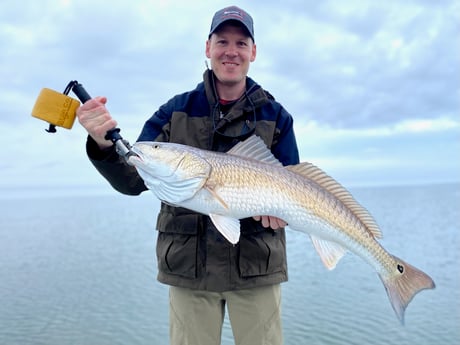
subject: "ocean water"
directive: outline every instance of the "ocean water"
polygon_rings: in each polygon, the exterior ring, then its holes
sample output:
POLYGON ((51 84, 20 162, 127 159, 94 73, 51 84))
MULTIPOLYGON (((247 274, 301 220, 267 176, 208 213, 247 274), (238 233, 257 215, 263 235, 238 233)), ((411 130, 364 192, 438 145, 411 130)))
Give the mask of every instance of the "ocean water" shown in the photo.
MULTIPOLYGON (((139 197, 129 197, 113 193, 101 195, 63 191, 52 195, 46 190, 29 193, 14 193, 14 197, 3 196, 0 200, 0 345, 56 344, 89 345, 127 345, 168 344, 168 287, 156 282, 155 223, 159 203, 149 192, 139 197)), ((324 268, 306 235, 288 229, 288 258, 290 281, 283 285, 283 322, 285 345, 317 344, 426 345, 430 344, 457 345, 460 339, 460 184, 445 185, 366 188, 351 190, 356 198, 373 214, 383 231, 384 238, 380 241, 387 250, 429 274, 437 284, 436 289, 423 291, 416 296, 407 309, 405 326, 401 325, 394 314, 380 280, 372 268, 352 254, 347 254, 332 272, 324 268)), ((232 344, 230 324, 225 320, 222 344, 232 344)))

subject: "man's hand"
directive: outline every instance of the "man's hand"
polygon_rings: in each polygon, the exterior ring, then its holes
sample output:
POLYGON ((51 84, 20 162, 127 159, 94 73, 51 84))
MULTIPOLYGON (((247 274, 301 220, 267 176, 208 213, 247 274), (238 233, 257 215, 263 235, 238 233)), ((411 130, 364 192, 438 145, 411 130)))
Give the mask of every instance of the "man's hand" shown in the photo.
POLYGON ((79 122, 87 131, 90 136, 94 139, 101 149, 108 148, 114 144, 110 141, 105 139, 106 132, 117 127, 117 122, 112 118, 105 105, 107 101, 107 97, 95 97, 78 108, 76 112, 79 122))
POLYGON ((287 223, 283 220, 279 218, 271 216, 254 216, 253 219, 257 221, 261 221, 263 227, 267 228, 269 227, 274 230, 277 230, 286 226, 287 226, 287 223))

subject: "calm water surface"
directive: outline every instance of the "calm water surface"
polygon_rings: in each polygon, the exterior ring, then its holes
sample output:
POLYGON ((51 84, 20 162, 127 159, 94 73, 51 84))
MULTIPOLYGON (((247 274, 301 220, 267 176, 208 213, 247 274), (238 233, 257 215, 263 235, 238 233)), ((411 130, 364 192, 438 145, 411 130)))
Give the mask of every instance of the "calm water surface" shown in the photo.
MULTIPOLYGON (((0 345, 56 344, 89 345, 127 345, 168 344, 168 288, 156 281, 155 234, 154 228, 158 205, 153 195, 148 194, 138 197, 129 197, 116 194, 95 196, 85 195, 46 197, 44 192, 31 197, 21 196, 0 198, 0 345)), ((374 215, 384 234, 381 242, 387 250, 431 275, 437 285, 436 290, 424 291, 417 295, 406 310, 406 326, 400 325, 389 303, 384 288, 375 272, 360 259, 349 253, 333 271, 326 271, 305 234, 288 231, 288 256, 290 281, 283 285, 283 317, 285 344, 352 344, 399 345, 460 344, 460 277, 459 254, 460 184, 418 187, 370 188, 352 190, 355 196, 374 215)), ((223 344, 232 344, 231 330, 227 319, 224 325, 223 344)))

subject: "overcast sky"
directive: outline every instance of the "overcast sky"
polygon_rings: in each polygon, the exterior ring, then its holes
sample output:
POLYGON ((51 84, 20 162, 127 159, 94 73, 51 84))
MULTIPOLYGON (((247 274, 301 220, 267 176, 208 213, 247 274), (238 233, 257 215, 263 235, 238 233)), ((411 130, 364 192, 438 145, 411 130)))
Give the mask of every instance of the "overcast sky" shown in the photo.
POLYGON ((205 65, 205 43, 214 11, 233 3, 247 10, 254 18, 258 55, 248 74, 276 97, 293 116, 302 160, 317 164, 346 186, 460 181, 460 7, 458 1, 429 0, 381 1, 368 0, 326 1, 282 0, 225 2, 215 1, 132 0, 128 1, 72 0, 3 0, 0 5, 0 142, 2 149, 0 186, 27 187, 56 185, 65 188, 73 186, 109 187, 87 160, 84 148, 86 134, 76 120, 73 130, 59 129, 55 135, 46 133, 47 124, 31 116, 31 110, 41 89, 45 87, 62 92, 70 80, 79 80, 92 96, 103 95, 108 97, 108 108, 119 123, 123 137, 134 142, 145 120, 161 105, 174 95, 194 88, 201 80, 205 65))

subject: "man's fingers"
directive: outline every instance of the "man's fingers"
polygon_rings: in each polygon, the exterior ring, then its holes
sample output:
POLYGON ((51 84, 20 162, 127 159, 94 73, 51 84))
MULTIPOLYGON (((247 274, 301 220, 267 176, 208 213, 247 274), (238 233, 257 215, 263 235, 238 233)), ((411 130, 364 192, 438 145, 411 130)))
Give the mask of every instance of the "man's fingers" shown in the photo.
POLYGON ((253 219, 257 221, 261 221, 262 226, 266 228, 270 227, 274 230, 276 230, 284 227, 288 224, 285 221, 279 218, 271 216, 254 216, 253 219))
POLYGON ((261 220, 262 224, 262 226, 266 228, 270 227, 271 223, 269 217, 267 216, 262 216, 261 220))
POLYGON ((279 218, 275 217, 273 217, 269 216, 270 220, 270 225, 273 229, 277 229, 282 228, 288 225, 287 224, 284 220, 283 220, 279 218), (272 224, 273 221, 273 226, 272 224))

